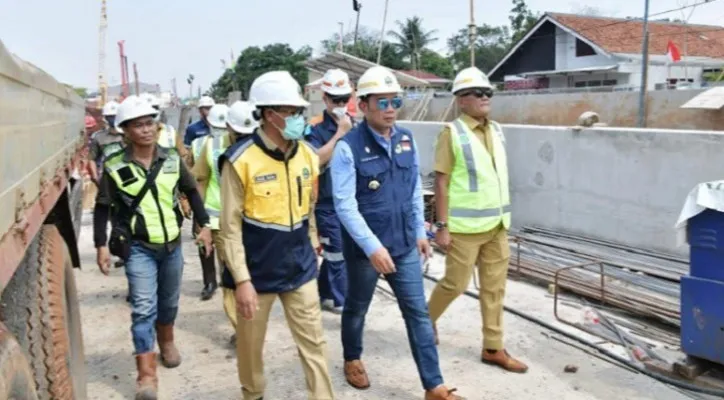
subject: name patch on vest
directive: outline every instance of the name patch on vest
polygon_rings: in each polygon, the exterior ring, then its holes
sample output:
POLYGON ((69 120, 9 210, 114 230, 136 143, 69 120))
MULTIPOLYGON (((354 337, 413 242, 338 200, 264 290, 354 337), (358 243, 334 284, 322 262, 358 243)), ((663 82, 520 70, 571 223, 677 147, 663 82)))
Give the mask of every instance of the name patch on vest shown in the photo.
POLYGON ((381 157, 379 155, 375 155, 375 156, 361 158, 360 161, 362 162, 366 162, 375 160, 381 157))
POLYGON ((179 166, 177 162, 173 159, 169 159, 164 162, 162 169, 162 173, 167 174, 169 174, 178 173, 179 166))
POLYGON ((277 175, 276 173, 272 173, 270 174, 256 176, 254 179, 256 183, 261 183, 273 181, 277 180, 277 175))

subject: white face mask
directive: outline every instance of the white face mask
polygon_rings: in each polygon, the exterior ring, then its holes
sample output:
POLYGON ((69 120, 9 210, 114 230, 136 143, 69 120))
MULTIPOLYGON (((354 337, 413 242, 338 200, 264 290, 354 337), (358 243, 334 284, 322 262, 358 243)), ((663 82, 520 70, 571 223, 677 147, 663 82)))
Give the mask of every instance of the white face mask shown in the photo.
POLYGON ((339 118, 342 118, 346 113, 346 108, 344 107, 337 107, 332 110, 332 113, 339 118))

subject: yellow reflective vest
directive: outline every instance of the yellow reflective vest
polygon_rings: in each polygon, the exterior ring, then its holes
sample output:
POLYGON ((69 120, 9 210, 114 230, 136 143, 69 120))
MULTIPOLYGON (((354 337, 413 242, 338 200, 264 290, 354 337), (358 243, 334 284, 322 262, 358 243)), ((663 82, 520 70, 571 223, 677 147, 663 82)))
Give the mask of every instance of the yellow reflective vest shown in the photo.
POLYGON ((507 161, 502 128, 496 122, 490 121, 494 158, 490 155, 485 146, 463 120, 457 119, 450 126, 451 143, 455 161, 451 175, 448 194, 449 198, 448 213, 448 230, 453 233, 480 233, 490 231, 502 223, 506 230, 511 224, 511 214, 507 161))
POLYGON ((162 123, 158 123, 158 134, 157 143, 162 146, 168 148, 176 148, 176 132, 174 128, 170 125, 162 123))
MULTIPOLYGON (((134 238, 152 244, 162 244, 170 242, 178 238, 180 234, 181 220, 176 191, 180 177, 181 159, 175 149, 168 149, 168 154, 165 159, 158 160, 164 163, 155 180, 155 187, 147 191, 136 210, 132 214, 130 221, 131 232, 134 238)), ((125 151, 119 151, 105 161, 105 169, 113 180, 121 194, 121 201, 129 208, 134 199, 146 182, 146 170, 136 163, 125 160, 125 151)))

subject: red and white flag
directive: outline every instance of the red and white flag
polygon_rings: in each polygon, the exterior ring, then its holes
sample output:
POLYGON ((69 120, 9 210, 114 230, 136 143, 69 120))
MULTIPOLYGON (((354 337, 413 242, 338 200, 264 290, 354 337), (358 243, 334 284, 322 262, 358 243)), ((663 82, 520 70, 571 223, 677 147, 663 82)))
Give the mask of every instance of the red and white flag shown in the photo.
POLYGON ((677 62, 681 60, 681 57, 680 52, 678 48, 673 42, 674 41, 669 40, 667 46, 667 55, 670 61, 673 62, 677 62))

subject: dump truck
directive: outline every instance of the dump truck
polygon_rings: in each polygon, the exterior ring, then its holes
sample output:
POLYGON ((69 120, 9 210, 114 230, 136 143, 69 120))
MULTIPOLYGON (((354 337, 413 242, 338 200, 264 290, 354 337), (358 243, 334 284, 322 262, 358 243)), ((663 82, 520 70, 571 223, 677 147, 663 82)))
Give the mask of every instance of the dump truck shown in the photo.
POLYGON ((0 205, 0 399, 59 399, 86 399, 85 364, 78 299, 73 269, 81 267, 77 243, 81 220, 82 181, 78 174, 86 146, 84 127, 84 101, 70 88, 60 83, 42 70, 10 53, 0 40, 0 205))

